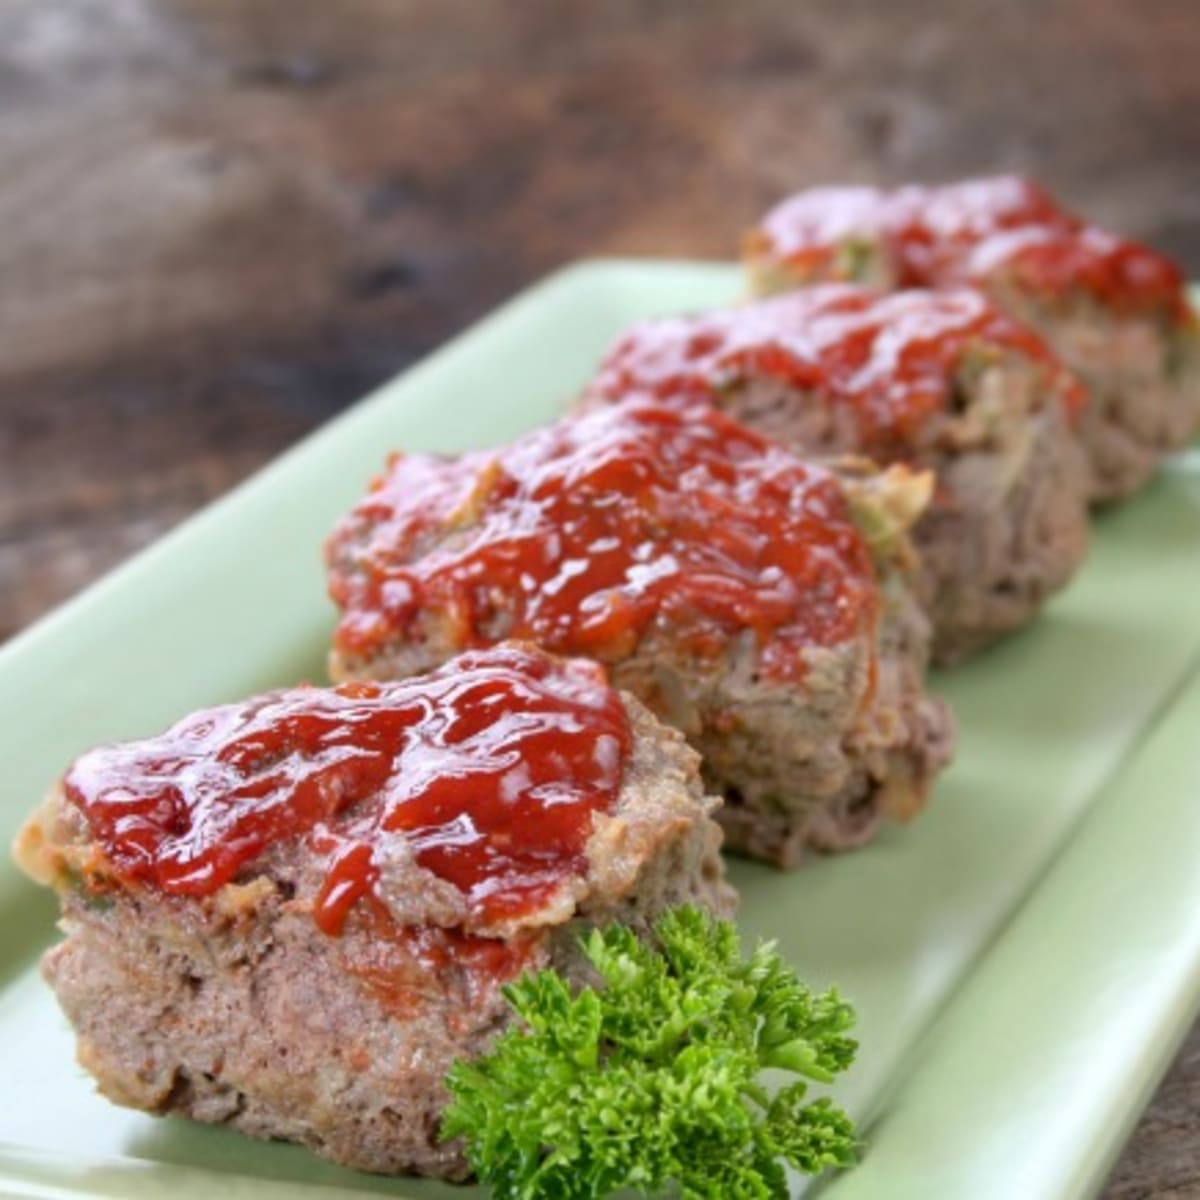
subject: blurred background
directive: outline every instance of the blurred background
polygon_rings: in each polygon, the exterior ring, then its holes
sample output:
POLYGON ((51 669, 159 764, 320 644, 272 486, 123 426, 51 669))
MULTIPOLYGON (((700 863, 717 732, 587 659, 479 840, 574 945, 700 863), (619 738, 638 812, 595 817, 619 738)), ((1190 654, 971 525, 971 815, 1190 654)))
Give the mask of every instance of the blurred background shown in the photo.
MULTIPOLYGON (((0 641, 220 493, 284 447, 538 276, 573 257, 620 254, 729 258, 742 228, 786 191, 812 182, 933 180, 1000 171, 1029 172, 1099 221, 1155 243, 1200 277, 1200 9, 1195 0, 807 0, 573 0, 486 4, 467 0, 2 0, 0 21, 0 641)), ((1196 1034, 1118 1168, 1108 1198, 1200 1196, 1200 1038, 1196 1034)))

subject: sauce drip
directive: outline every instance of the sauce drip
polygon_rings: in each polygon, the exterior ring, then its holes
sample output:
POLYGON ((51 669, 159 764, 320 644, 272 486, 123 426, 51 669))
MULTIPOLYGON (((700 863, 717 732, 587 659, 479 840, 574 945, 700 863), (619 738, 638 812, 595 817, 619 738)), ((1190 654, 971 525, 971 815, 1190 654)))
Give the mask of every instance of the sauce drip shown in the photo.
POLYGON ((499 452, 479 452, 453 460, 401 455, 330 539, 331 594, 343 610, 336 641, 341 651, 364 655, 393 638, 405 638, 434 613, 455 646, 484 644, 503 637, 527 638, 557 652, 619 661, 649 634, 698 659, 716 658, 745 630, 759 643, 763 672, 777 678, 799 678, 805 647, 846 641, 874 619, 876 591, 869 551, 849 517, 839 485, 828 472, 806 464, 712 409, 686 415, 658 404, 600 409, 528 435, 499 452))
POLYGON ((825 403, 846 405, 854 414, 864 448, 886 456, 910 446, 931 416, 945 411, 953 399, 957 372, 972 348, 1000 347, 1040 363, 1071 412, 1083 404, 1083 390, 1031 329, 1007 317, 974 288, 935 292, 925 290, 887 294, 849 285, 827 284, 797 291, 758 303, 689 317, 654 320, 635 326, 610 350, 590 390, 612 401, 647 395, 663 400, 695 399, 719 403, 721 392, 748 379, 773 378, 815 395, 825 403))
POLYGON ((750 237, 750 245, 786 262, 804 275, 827 278, 853 277, 844 249, 856 241, 881 242, 898 287, 921 287, 990 282, 998 270, 1010 271, 1023 287, 1054 298, 1079 288, 1115 309, 1165 309, 1177 322, 1191 319, 1182 275, 1170 260, 1147 246, 1100 229, 1058 205, 1046 191, 1027 179, 1000 177, 932 187, 908 186, 889 191, 870 187, 820 188, 802 192, 778 205, 750 237))
POLYGON ((356 976, 381 1005, 399 1019, 409 1019, 432 1003, 439 1006, 451 1030, 467 1029, 471 1018, 498 988, 538 965, 541 939, 534 937, 501 938, 472 935, 453 928, 397 925, 380 903, 369 897, 362 909, 367 937, 344 939, 342 966, 356 976))
POLYGON ((402 835, 420 865, 464 893, 477 924, 523 915, 547 902, 569 877, 586 873, 585 851, 595 813, 613 810, 632 740, 623 706, 594 663, 556 661, 528 647, 510 646, 460 656, 429 676, 392 683, 356 683, 332 689, 298 688, 196 713, 156 738, 95 749, 77 760, 63 781, 68 799, 80 808, 118 877, 179 895, 208 896, 281 840, 303 838, 324 865, 325 877, 313 913, 323 931, 336 935, 354 904, 375 885, 381 871, 377 852, 394 835, 402 835))

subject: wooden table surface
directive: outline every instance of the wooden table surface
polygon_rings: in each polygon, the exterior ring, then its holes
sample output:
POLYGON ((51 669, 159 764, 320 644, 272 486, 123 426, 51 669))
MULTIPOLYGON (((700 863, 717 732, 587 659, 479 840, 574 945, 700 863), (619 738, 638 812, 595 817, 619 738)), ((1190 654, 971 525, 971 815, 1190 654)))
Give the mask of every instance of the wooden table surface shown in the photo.
MULTIPOLYGON (((822 181, 932 179, 1003 170, 1030 171, 1098 219, 1157 243, 1200 277, 1200 11, 1195 0, 943 0, 752 0, 535 0, 506 4, 450 0, 6 0, 0 7, 0 632, 3 639, 230 486, 279 450, 524 285, 567 259, 596 254, 730 256, 739 231, 766 203, 798 185, 822 181)), ((1104 1192, 1107 1198, 1200 1197, 1200 1031, 1194 1031, 1104 1192)))

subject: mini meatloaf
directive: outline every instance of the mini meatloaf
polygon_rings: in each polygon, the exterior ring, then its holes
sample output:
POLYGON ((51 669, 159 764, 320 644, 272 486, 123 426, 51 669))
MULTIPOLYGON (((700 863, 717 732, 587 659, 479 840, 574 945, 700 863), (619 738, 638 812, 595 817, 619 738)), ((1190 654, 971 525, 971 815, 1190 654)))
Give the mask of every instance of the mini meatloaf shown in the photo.
POLYGON ((335 678, 394 678, 426 671, 463 648, 510 637, 532 640, 555 652, 586 655, 606 663, 614 683, 640 697, 659 717, 683 730, 703 757, 706 779, 727 801, 719 813, 730 846, 788 866, 807 848, 834 851, 870 837, 884 815, 907 816, 918 810, 948 753, 948 717, 922 690, 929 628, 889 555, 902 556, 908 540, 899 529, 921 505, 923 479, 899 471, 855 488, 855 502, 877 535, 882 579, 841 482, 710 408, 685 413, 657 404, 630 404, 575 414, 502 448, 450 459, 397 455, 363 501, 341 522, 327 545, 332 597, 343 611, 330 664, 335 678))
POLYGON ((1187 444, 1200 426, 1200 330, 1178 268, 1156 251, 1096 227, 1058 205, 1041 187, 1020 178, 1000 177, 929 188, 910 186, 888 191, 868 187, 822 188, 799 193, 776 207, 746 239, 745 254, 755 289, 762 295, 826 279, 861 282, 888 289, 969 284, 981 286, 1010 313, 1034 326, 1088 387, 1090 398, 1079 429, 1091 463, 1093 500, 1112 500, 1132 493, 1152 477, 1163 454, 1187 444))
POLYGON ((585 401, 654 397, 673 404, 710 403, 804 456, 862 455, 883 466, 898 463, 935 472, 938 483, 931 505, 913 530, 921 560, 917 589, 934 625, 934 659, 952 663, 1034 618, 1047 598, 1067 582, 1084 557, 1087 541, 1087 470, 1071 427, 1083 395, 1074 379, 1030 329, 1001 313, 975 288, 883 294, 858 286, 828 283, 746 306, 688 317, 657 319, 634 327, 615 344, 586 392, 585 401))
POLYGON ((156 738, 94 750, 78 760, 17 839, 16 855, 29 874, 60 892, 66 940, 48 952, 42 967, 78 1034, 78 1058, 111 1100, 155 1113, 178 1112, 258 1137, 292 1139, 337 1162, 376 1172, 416 1172, 461 1180, 469 1172, 459 1146, 439 1142, 440 1115, 449 1098, 442 1079, 454 1059, 480 1054, 509 1019, 500 987, 523 971, 549 965, 578 971, 577 937, 587 926, 619 919, 643 931, 667 907, 687 901, 727 916, 732 902, 694 752, 634 699, 614 692, 592 662, 556 660, 528 646, 508 645, 460 656, 421 680, 288 690, 197 713, 156 738))

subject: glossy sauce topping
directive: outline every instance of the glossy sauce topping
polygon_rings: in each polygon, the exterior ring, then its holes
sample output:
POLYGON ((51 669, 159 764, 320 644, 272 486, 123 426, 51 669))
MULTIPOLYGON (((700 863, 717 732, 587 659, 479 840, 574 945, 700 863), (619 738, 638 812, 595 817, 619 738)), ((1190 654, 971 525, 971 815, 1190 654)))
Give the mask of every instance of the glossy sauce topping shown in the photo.
POLYGON ((593 663, 556 661, 530 648, 509 646, 461 656, 430 675, 391 684, 359 683, 331 689, 297 688, 194 714, 157 738, 100 748, 82 756, 64 778, 66 795, 83 813, 118 877, 180 895, 208 896, 279 841, 301 838, 323 864, 325 876, 313 913, 322 930, 337 934, 351 908, 380 878, 380 852, 400 834, 420 865, 464 893, 475 925, 527 913, 547 902, 565 881, 586 871, 585 849, 595 813, 613 810, 632 740, 622 702, 593 663))
POLYGON ((1000 347, 1045 365, 1048 382, 1072 411, 1083 402, 1082 388, 1029 328, 1005 316, 980 293, 970 288, 939 292, 919 290, 882 295, 866 288, 828 283, 754 304, 687 317, 649 321, 634 327, 611 349, 589 390, 612 401, 647 395, 665 400, 696 399, 719 402, 721 393, 734 385, 763 378, 775 379, 819 397, 826 404, 845 404, 854 412, 864 448, 886 457, 910 446, 930 417, 946 410, 954 395, 956 375, 970 350, 1000 347))
POLYGON ((837 481, 710 409, 686 416, 658 404, 604 408, 533 433, 498 452, 474 453, 452 461, 402 455, 330 539, 331 593, 344 612, 336 638, 342 652, 365 655, 389 639, 421 635, 416 623, 434 613, 455 645, 479 644, 507 636, 534 640, 549 649, 615 661, 630 654, 647 634, 700 659, 715 658, 745 630, 755 635, 764 672, 776 678, 799 678, 807 646, 841 643, 874 619, 876 591, 869 551, 850 520, 837 481))
POLYGON ((1189 315, 1183 277, 1170 260, 1145 245, 1102 230, 1057 205, 1047 192, 1028 180, 1002 176, 937 187, 908 186, 890 191, 868 187, 820 188, 802 192, 774 208, 751 238, 751 246, 786 261, 802 273, 827 278, 853 278, 853 254, 846 254, 855 241, 881 242, 898 287, 916 287, 989 282, 998 270, 1010 271, 1025 288, 1054 297, 1080 288, 1117 309, 1163 308, 1180 321, 1189 315))

